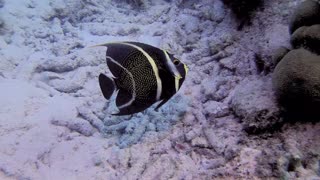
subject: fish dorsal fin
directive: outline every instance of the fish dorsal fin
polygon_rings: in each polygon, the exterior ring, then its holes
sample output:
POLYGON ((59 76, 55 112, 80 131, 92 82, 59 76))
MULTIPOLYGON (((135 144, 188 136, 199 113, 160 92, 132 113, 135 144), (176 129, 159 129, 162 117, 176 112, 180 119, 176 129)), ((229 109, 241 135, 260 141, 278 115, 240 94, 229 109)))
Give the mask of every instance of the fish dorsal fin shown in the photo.
POLYGON ((125 63, 130 55, 136 52, 137 50, 129 46, 118 43, 111 43, 107 45, 106 58, 108 66, 111 72, 115 77, 119 77, 123 71, 123 68, 125 63))
POLYGON ((109 56, 106 57, 107 61, 107 64, 109 69, 115 78, 116 78, 120 77, 123 72, 125 72, 125 68, 111 57, 109 56))

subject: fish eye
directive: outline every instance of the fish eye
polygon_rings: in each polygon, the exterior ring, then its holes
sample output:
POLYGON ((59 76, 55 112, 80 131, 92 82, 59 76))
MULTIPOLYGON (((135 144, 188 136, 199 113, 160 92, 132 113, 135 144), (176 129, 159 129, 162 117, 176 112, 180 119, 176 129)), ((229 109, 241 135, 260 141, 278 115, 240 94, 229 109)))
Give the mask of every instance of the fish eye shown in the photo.
POLYGON ((178 64, 179 66, 180 62, 178 59, 174 59, 173 62, 173 64, 177 66, 178 64))

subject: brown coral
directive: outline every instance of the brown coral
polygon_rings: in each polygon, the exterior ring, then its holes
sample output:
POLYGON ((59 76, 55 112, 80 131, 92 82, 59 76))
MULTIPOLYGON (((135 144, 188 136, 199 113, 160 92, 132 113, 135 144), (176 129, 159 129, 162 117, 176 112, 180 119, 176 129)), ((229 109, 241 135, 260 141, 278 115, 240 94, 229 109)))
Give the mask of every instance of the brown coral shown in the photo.
POLYGON ((292 114, 314 117, 320 115, 319 109, 320 105, 320 57, 302 48, 290 51, 283 59, 279 62, 274 71, 273 78, 273 82, 279 102, 286 110, 292 114))
POLYGON ((301 27, 294 32, 291 38, 291 43, 294 48, 298 48, 302 47, 311 51, 312 52, 319 54, 320 54, 320 24, 316 24, 316 25, 309 26, 305 26, 301 27))

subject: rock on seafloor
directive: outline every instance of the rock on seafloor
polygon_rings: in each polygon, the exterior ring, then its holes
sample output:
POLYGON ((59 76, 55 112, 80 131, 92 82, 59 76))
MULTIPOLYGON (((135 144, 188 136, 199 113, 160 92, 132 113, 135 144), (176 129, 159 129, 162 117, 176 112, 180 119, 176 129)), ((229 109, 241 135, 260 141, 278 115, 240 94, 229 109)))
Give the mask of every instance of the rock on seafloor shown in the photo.
POLYGON ((241 82, 235 89, 231 102, 231 106, 236 115, 242 118, 244 122, 244 130, 250 134, 254 134, 261 133, 265 131, 272 131, 272 129, 277 128, 277 125, 282 121, 280 117, 280 109, 278 108, 274 93, 270 76, 262 78, 253 77, 249 77, 241 82))
MULTIPOLYGON (((34 180, 51 179, 196 179, 280 179, 319 178, 319 123, 299 122, 295 124, 285 124, 281 128, 277 123, 282 123, 271 82, 272 63, 274 50, 283 45, 283 48, 274 62, 280 66, 290 46, 290 35, 288 31, 289 16, 293 10, 303 0, 274 0, 264 1, 264 7, 256 9, 250 25, 243 26, 241 32, 237 29, 239 22, 221 0, 179 1, 159 0, 120 1, 112 0, 69 1, 57 0, 38 1, 32 0, 0 0, 0 179, 30 179, 34 180), (174 54, 191 68, 180 91, 156 113, 153 107, 131 116, 117 117, 110 115, 117 110, 113 100, 106 101, 100 91, 98 77, 100 73, 111 74, 106 65, 104 47, 93 48, 89 46, 113 41, 137 41, 165 49, 174 54)), ((300 12, 295 17, 309 17, 308 13, 300 12)), ((307 25, 300 21, 293 26, 307 25)), ((312 58, 316 55, 306 54, 312 58)), ((310 17, 314 18, 313 10, 310 17)))
POLYGON ((279 63, 276 67, 274 71, 273 78, 273 82, 277 96, 281 104, 294 114, 302 114, 305 116, 309 115, 312 116, 319 116, 318 106, 320 108, 320 70, 319 72, 320 64, 320 56, 310 52, 302 48, 290 51, 279 63))
POLYGON ((298 5, 294 11, 293 15, 291 17, 289 25, 289 30, 291 34, 295 32, 299 27, 306 26, 310 26, 316 24, 320 24, 320 5, 318 0, 306 0, 299 4, 298 5))
POLYGON ((314 24, 316 25, 308 26, 304 26, 297 29, 293 34, 291 38, 291 43, 294 48, 296 48, 296 49, 301 47, 306 49, 319 55, 320 55, 320 47, 319 49, 320 43, 320 24, 314 24))
POLYGON ((278 48, 277 48, 274 53, 272 57, 274 66, 276 66, 281 60, 290 50, 287 48, 282 46, 278 48))

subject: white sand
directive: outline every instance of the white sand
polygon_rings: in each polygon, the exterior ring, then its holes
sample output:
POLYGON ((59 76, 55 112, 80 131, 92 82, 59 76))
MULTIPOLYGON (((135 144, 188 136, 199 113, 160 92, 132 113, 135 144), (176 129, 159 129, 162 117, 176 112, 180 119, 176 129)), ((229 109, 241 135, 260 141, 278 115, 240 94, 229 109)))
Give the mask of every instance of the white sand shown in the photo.
MULTIPOLYGON (((294 177, 298 174, 310 177, 319 176, 318 163, 313 162, 292 172, 288 172, 284 164, 290 161, 290 155, 298 155, 301 159, 319 150, 319 125, 300 125, 308 129, 309 134, 296 126, 289 126, 281 133, 266 138, 258 136, 249 136, 242 130, 243 125, 230 109, 235 88, 243 79, 254 78, 261 87, 268 94, 261 94, 265 98, 272 94, 271 87, 264 87, 264 81, 271 78, 259 73, 254 63, 255 53, 259 53, 266 63, 270 62, 271 51, 281 45, 289 47, 289 35, 287 29, 287 21, 290 10, 298 1, 268 1, 263 12, 259 11, 251 27, 245 27, 243 31, 236 31, 237 22, 219 0, 204 0, 196 3, 181 1, 170 2, 158 1, 147 2, 144 9, 138 11, 125 4, 118 5, 116 1, 106 0, 74 1, 50 0, 46 1, 24 0, 4 0, 4 5, 0 10, 0 19, 5 23, 0 32, 0 179, 174 179, 249 178, 280 177, 270 164, 280 162, 279 168, 283 176, 294 177), (190 66, 190 73, 180 92, 157 113, 151 107, 145 114, 139 113, 128 121, 118 123, 122 118, 113 117, 109 114, 115 110, 114 105, 104 99, 100 91, 97 78, 101 72, 108 74, 105 62, 105 48, 86 48, 92 45, 119 40, 139 41, 167 49, 175 54, 190 66), (310 148, 306 150, 298 141, 305 136, 310 143, 310 148)), ((273 106, 273 101, 265 101, 261 108, 273 106)))

